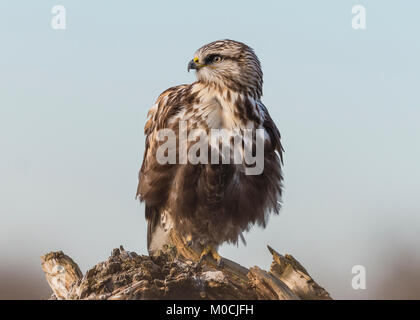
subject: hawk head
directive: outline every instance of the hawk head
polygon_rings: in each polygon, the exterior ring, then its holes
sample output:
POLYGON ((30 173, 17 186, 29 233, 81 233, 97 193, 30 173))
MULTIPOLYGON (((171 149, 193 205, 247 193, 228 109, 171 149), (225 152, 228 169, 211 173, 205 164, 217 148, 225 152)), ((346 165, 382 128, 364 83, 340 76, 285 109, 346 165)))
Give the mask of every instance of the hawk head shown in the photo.
POLYGON ((237 91, 241 91, 253 95, 258 98, 262 96, 262 88, 263 76, 260 63, 252 48, 241 42, 230 40, 219 40, 205 45, 197 50, 194 58, 188 63, 188 71, 194 68, 197 72, 197 77, 199 81, 206 83, 214 83, 237 91))

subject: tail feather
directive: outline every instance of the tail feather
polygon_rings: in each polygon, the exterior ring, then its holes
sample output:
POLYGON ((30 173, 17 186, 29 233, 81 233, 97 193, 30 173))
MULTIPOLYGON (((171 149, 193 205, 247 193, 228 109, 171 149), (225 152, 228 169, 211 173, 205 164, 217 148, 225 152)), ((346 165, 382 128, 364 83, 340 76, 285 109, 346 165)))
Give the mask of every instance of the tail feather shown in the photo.
POLYGON ((152 207, 146 205, 146 217, 148 225, 147 230, 147 247, 149 255, 153 255, 165 245, 170 243, 170 239, 169 234, 172 224, 170 218, 166 212, 163 212, 163 217, 159 209, 152 207))

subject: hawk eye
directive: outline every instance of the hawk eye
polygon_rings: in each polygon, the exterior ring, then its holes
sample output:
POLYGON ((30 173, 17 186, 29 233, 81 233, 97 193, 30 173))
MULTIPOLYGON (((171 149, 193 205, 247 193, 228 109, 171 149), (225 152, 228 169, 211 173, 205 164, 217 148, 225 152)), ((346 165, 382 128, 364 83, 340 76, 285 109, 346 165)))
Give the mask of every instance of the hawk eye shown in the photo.
POLYGON ((205 64, 211 64, 220 62, 222 60, 222 56, 215 54, 211 54, 213 55, 209 55, 205 60, 205 64))
POLYGON ((221 61, 222 59, 223 58, 219 55, 215 55, 212 60, 212 63, 216 63, 221 61))

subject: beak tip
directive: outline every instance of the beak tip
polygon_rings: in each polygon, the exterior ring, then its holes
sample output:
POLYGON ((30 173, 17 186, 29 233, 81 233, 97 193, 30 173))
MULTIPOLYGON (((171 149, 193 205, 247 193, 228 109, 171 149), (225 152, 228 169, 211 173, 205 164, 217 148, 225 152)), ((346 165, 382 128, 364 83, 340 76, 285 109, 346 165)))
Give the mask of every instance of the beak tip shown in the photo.
POLYGON ((188 72, 192 69, 196 69, 196 65, 194 61, 192 59, 188 64, 187 70, 188 72))

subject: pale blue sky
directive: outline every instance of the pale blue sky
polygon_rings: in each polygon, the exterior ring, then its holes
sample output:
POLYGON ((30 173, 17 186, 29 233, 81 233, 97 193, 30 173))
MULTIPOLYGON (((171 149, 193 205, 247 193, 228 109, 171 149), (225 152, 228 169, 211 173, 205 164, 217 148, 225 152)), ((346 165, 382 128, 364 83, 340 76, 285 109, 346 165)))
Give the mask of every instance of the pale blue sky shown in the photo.
POLYGON ((419 242, 420 206, 418 199, 420 172, 419 122, 420 114, 419 82, 420 62, 419 20, 420 4, 413 1, 356 0, 284 1, 147 1, 94 1, 70 0, 56 1, 2 0, 0 4, 0 255, 0 279, 33 279, 28 295, 37 288, 46 296, 49 292, 39 266, 40 254, 60 249, 74 258, 84 271, 109 255, 112 248, 123 245, 129 250, 146 253, 146 231, 143 208, 134 198, 144 145, 143 128, 147 112, 160 92, 171 86, 194 81, 194 74, 186 72, 187 63, 197 48, 210 41, 227 38, 243 41, 254 48, 262 63, 265 84, 263 100, 281 131, 285 148, 285 188, 284 207, 280 216, 272 218, 265 230, 254 228, 247 236, 248 246, 223 246, 221 254, 248 266, 257 264, 268 269, 271 258, 264 245, 269 244, 280 252, 293 254, 335 298, 370 298, 391 297, 388 289, 393 288, 395 297, 420 296, 420 284, 406 283, 397 277, 407 261, 420 268, 419 242), (67 8, 67 31, 51 30, 51 7, 59 3, 67 8), (356 291, 351 288, 351 267, 362 263, 367 269, 367 290, 356 291), (366 5, 367 30, 351 29, 351 7, 358 4, 366 5), (402 283, 407 287, 394 289, 402 283))

